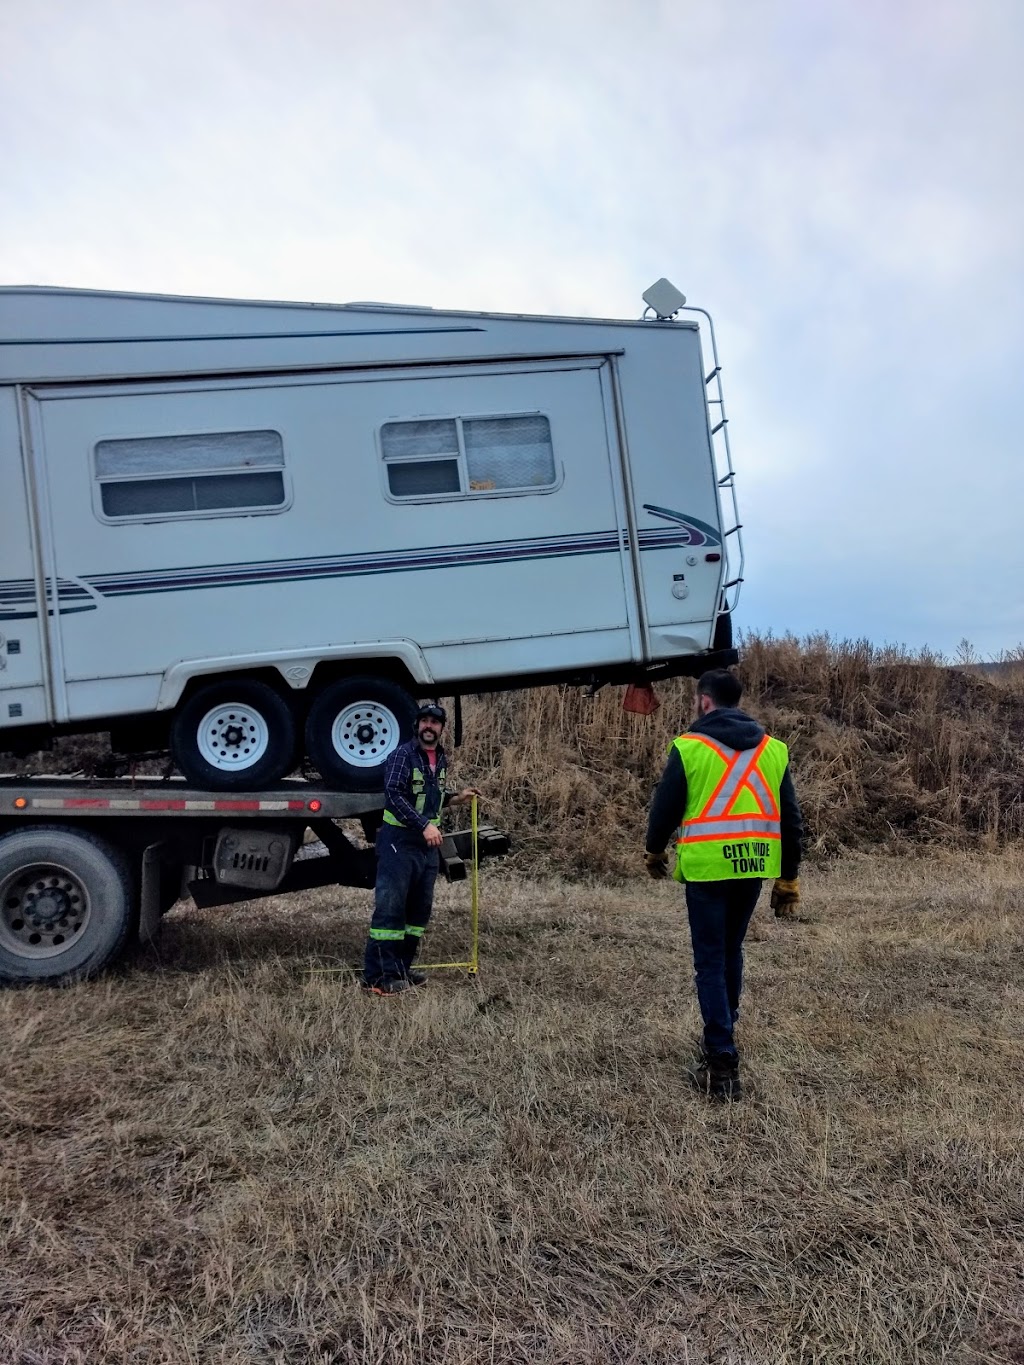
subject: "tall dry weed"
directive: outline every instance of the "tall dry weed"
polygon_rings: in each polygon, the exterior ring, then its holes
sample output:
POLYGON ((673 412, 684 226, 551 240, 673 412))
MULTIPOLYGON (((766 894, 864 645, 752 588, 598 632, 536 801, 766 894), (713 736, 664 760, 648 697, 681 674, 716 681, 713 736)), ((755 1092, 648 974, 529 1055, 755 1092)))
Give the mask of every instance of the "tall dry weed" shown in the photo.
MULTIPOLYGON (((744 642, 739 672, 745 684, 744 707, 790 746, 792 766, 807 825, 809 850, 819 855, 895 842, 991 847, 1024 834, 1024 679, 1007 670, 993 678, 969 668, 948 668, 938 657, 817 636, 805 639, 749 637, 744 642)), ((661 709, 649 719, 623 713, 620 689, 606 688, 591 699, 576 689, 554 688, 470 699, 467 705, 466 742, 458 758, 463 772, 486 790, 490 812, 510 827, 528 863, 609 876, 637 872, 649 797, 663 767, 668 743, 695 715, 695 685, 688 679, 660 685, 661 709)))

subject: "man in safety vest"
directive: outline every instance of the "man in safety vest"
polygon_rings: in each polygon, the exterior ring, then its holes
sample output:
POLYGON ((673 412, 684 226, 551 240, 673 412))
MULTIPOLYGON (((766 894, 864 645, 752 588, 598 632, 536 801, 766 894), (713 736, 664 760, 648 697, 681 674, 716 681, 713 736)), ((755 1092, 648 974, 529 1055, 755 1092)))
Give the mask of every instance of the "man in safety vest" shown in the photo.
POLYGON ((645 859, 648 874, 657 879, 668 875, 667 840, 675 834, 674 878, 685 883, 698 1000, 704 1024, 698 1065, 689 1072, 691 1080, 709 1095, 721 1099, 740 1099, 739 1057, 733 1035, 742 991, 743 941, 765 877, 775 881, 770 904, 779 918, 793 915, 800 898, 798 875, 803 827, 788 764, 788 749, 738 708, 743 686, 733 673, 721 668, 703 674, 697 685, 699 717, 673 744, 649 814, 645 859))
POLYGON ((464 804, 480 793, 473 787, 447 798, 447 758, 440 742, 447 715, 441 706, 433 702, 420 706, 416 720, 417 736, 394 750, 385 767, 385 820, 376 836, 375 906, 365 952, 364 986, 377 995, 394 996, 426 983, 427 975, 412 966, 430 917, 442 838, 438 823, 443 806, 464 804))

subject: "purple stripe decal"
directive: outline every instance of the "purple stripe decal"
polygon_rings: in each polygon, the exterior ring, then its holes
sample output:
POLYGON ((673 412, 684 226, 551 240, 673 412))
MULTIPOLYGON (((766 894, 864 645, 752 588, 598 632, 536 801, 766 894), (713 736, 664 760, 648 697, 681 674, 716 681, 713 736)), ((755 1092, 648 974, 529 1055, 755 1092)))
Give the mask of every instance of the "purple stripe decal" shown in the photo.
MULTIPOLYGON (((199 566, 172 570, 97 575, 83 580, 104 597, 247 585, 271 581, 310 580, 565 557, 618 552, 629 544, 625 531, 607 530, 575 535, 445 547, 437 546, 401 553, 362 554, 345 557, 329 557, 199 566)), ((708 542, 706 537, 693 525, 682 524, 674 527, 642 530, 637 535, 640 550, 687 547, 708 542)), ((27 607, 35 591, 30 580, 16 580, 7 584, 10 607, 27 607)), ((61 582, 61 612, 95 609, 95 602, 72 607, 68 599, 81 601, 85 593, 79 585, 61 582)))

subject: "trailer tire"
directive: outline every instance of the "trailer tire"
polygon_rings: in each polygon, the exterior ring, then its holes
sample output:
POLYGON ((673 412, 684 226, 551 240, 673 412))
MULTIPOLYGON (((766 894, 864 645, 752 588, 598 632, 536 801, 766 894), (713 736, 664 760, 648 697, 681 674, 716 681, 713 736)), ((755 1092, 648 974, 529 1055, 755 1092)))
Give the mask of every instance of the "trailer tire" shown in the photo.
POLYGON ((274 784, 295 766, 297 733, 295 717, 287 701, 268 684, 253 678, 220 679, 196 689, 176 712, 171 727, 171 750, 175 763, 191 784, 206 790, 240 790, 257 791, 274 784))
POLYGON ((387 679, 359 676, 339 679, 326 685, 313 702, 306 721, 306 751, 326 783, 346 790, 371 791, 383 788, 385 762, 394 750, 414 734, 417 704, 413 697, 399 685, 387 679))
POLYGON ((0 982, 11 984, 42 983, 55 984, 94 976, 123 950, 133 918, 133 880, 127 858, 119 849, 92 834, 54 826, 35 826, 16 830, 0 838, 0 982))

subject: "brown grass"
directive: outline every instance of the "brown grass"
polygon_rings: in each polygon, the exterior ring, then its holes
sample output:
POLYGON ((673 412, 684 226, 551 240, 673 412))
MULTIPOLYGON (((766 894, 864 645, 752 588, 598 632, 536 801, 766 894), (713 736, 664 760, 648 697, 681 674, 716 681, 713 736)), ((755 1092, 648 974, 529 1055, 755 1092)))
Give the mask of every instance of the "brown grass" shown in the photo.
MULTIPOLYGON (((6 1066, 0 1096, 0 1360, 5 1365, 409 1365, 521 1362, 525 1365, 769 1365, 1024 1362, 1024 1048, 1023 682, 1013 668, 994 676, 821 639, 747 642, 748 707, 789 743, 815 855, 805 876, 808 923, 780 924, 760 910, 752 929, 742 1039, 752 1096, 740 1106, 709 1108, 681 1079, 697 1024, 679 889, 637 879, 645 808, 669 739, 692 712, 692 684, 669 684, 653 721, 625 716, 613 688, 589 701, 567 689, 470 699, 459 774, 484 786, 486 815, 513 829, 519 851, 485 878, 484 970, 478 979, 440 975, 412 1001, 370 1001, 352 984, 370 906, 366 893, 325 891, 204 913, 179 906, 155 950, 89 986, 0 994, 6 1066)), ((465 887, 442 888, 431 956, 457 956, 465 941, 465 887)), ((73 740, 33 767, 96 769, 103 746, 73 740)))
MULTIPOLYGON (((95 984, 0 995, 7 1070, 0 1105, 0 1359, 13 1365, 345 1365, 496 1362, 756 1365, 1024 1361, 1024 1163, 1021 1152, 1024 858, 1004 856, 848 857, 809 874, 805 923, 779 923, 760 910, 753 924, 742 1035, 751 1099, 712 1108, 681 1079, 696 1023, 679 889, 486 879, 483 973, 440 976, 411 1001, 371 1001, 352 984, 370 903, 364 893, 316 893, 204 913, 181 906, 168 920, 159 949, 95 984)), ((442 889, 432 953, 455 953, 465 939, 465 886, 442 889)))

